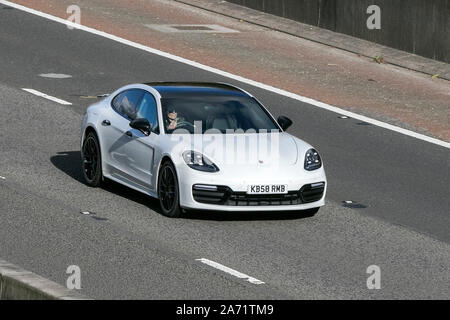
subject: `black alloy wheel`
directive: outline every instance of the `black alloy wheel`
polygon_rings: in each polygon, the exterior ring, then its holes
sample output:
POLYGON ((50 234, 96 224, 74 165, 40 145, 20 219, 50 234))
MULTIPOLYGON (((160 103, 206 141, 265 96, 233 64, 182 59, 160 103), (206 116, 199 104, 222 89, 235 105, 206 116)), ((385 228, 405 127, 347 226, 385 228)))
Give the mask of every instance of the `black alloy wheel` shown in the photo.
POLYGON ((179 205, 179 193, 178 182, 176 173, 175 169, 173 165, 170 161, 165 161, 162 165, 159 172, 158 183, 158 196, 162 212, 165 216, 172 217, 180 217, 182 213, 181 209, 179 205))
POLYGON ((102 180, 102 176, 101 157, 99 143, 96 135, 91 131, 86 137, 83 143, 82 152, 82 163, 83 175, 86 181, 89 186, 96 187, 100 186, 102 180))

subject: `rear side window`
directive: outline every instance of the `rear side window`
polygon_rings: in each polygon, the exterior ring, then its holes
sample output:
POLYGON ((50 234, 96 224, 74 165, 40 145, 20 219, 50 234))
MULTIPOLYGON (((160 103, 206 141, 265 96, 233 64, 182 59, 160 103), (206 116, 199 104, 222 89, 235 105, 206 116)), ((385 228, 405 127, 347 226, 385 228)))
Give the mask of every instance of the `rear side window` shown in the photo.
POLYGON ((137 112, 141 102, 144 95, 144 91, 140 89, 130 89, 132 90, 127 90, 123 92, 118 95, 113 99, 112 104, 113 108, 120 114, 130 120, 136 119, 137 112))

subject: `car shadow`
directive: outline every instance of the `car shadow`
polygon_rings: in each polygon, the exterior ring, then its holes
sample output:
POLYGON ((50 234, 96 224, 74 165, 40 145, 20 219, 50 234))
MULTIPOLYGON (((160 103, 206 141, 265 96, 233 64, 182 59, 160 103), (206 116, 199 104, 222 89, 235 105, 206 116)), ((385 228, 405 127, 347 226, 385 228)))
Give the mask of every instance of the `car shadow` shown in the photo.
MULTIPOLYGON (((77 181, 89 187, 85 182, 82 171, 81 164, 81 155, 80 151, 69 151, 65 152, 59 152, 50 158, 51 163, 58 169, 77 181)), ((161 214, 158 200, 127 187, 111 180, 105 180, 101 188, 106 191, 113 193, 124 198, 138 203, 145 206, 154 211, 161 214)))
MULTIPOLYGON (((218 221, 247 221, 270 220, 294 220, 312 217, 312 215, 301 211, 295 211, 287 212, 283 211, 275 212, 221 212, 217 211, 187 210, 182 217, 184 219, 209 220, 218 221)), ((67 151, 65 152, 59 152, 50 158, 51 163, 58 169, 77 181, 81 183, 85 184, 81 166, 81 155, 80 151, 67 151)), ((111 180, 106 180, 102 187, 103 190, 110 192, 129 200, 134 201, 149 208, 157 213, 162 214, 160 208, 158 200, 149 196, 136 191, 111 180)))
POLYGON ((230 212, 214 211, 194 210, 190 210, 185 212, 182 218, 189 219, 203 220, 224 221, 246 221, 289 220, 296 220, 310 218, 315 215, 313 215, 300 211, 285 211, 261 212, 263 211, 247 212, 244 211, 240 212, 230 212))
POLYGON ((72 178, 79 182, 84 183, 84 179, 82 174, 81 161, 81 151, 68 151, 66 152, 59 152, 55 155, 50 158, 51 163, 57 168, 72 178))

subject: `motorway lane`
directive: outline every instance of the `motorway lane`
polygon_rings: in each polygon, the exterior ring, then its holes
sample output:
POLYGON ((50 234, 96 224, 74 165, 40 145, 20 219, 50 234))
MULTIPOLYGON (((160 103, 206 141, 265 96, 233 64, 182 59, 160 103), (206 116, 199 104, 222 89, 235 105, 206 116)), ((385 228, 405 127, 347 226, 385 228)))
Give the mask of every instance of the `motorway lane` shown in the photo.
POLYGON ((327 206, 313 219, 302 219, 302 215, 254 214, 248 215, 194 214, 178 221, 159 216, 156 202, 117 185, 94 190, 82 185, 79 168, 79 123, 87 101, 76 98, 77 94, 96 94, 108 92, 125 83, 142 81, 175 80, 233 81, 79 31, 70 31, 64 26, 13 10, 0 10, 0 40, 2 115, 2 153, 0 175, 7 177, 1 184, 2 215, 0 257, 63 283, 65 265, 79 263, 90 276, 85 283, 86 293, 94 297, 158 297, 158 293, 170 292, 159 297, 244 297, 347 298, 364 297, 445 297, 449 293, 444 281, 449 277, 448 187, 449 153, 447 149, 372 126, 361 125, 352 120, 339 120, 335 114, 254 88, 238 84, 256 94, 276 116, 282 112, 293 118, 295 125, 290 131, 317 146, 324 156, 330 185, 327 206), (206 258, 219 262, 264 281, 266 285, 254 287, 194 263, 195 258, 206 258), (380 265, 387 279, 381 293, 365 289, 365 268, 372 263, 380 265), (54 218, 69 204, 74 215, 83 210, 91 210, 108 220, 83 219, 72 233, 73 219, 67 213, 59 221, 54 218), (20 91, 22 87, 32 88, 74 103, 71 107, 61 106, 20 91), (138 238, 142 251, 113 245, 117 237, 138 238), (74 78, 62 80, 43 79, 36 75, 50 72, 72 74, 74 78), (369 207, 359 210, 342 208, 341 201, 347 199, 358 200, 369 207), (57 250, 58 242, 66 243, 68 248, 76 248, 80 237, 87 242, 77 250, 57 250), (95 254, 85 257, 88 246, 94 247, 95 254), (148 250, 154 243, 168 250, 148 250), (148 266, 144 278, 137 267, 148 266), (190 280, 183 284, 183 269, 190 280), (418 230, 444 242, 410 230, 418 230), (60 259, 48 259, 55 251, 60 259), (120 275, 128 281, 115 282, 120 275), (30 214, 37 217, 27 223, 30 214), (32 194, 33 200, 23 201, 32 194), (85 228, 84 223, 95 227, 85 228))

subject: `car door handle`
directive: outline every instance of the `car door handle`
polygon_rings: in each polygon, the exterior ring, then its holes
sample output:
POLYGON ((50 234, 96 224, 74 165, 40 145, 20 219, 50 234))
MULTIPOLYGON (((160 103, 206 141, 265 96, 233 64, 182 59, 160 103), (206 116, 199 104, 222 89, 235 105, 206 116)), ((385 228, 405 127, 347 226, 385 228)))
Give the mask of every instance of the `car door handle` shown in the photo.
POLYGON ((109 120, 103 120, 102 123, 103 126, 110 126, 111 124, 109 120))
POLYGON ((133 135, 131 131, 126 131, 125 134, 130 137, 134 136, 133 135))

